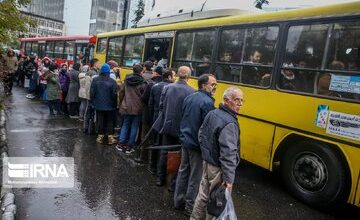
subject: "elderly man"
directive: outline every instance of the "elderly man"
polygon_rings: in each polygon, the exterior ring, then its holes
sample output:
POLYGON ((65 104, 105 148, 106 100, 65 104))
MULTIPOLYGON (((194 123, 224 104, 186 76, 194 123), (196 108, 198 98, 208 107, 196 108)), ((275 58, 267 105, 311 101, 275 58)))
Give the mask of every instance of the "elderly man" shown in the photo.
POLYGON ((184 101, 182 109, 182 117, 180 129, 180 139, 182 147, 182 152, 181 163, 178 174, 174 197, 174 204, 176 209, 181 209, 185 208, 185 214, 190 216, 192 211, 195 199, 197 195, 201 179, 202 167, 202 161, 200 147, 198 141, 198 135, 199 129, 205 117, 209 111, 215 109, 213 96, 216 90, 217 81, 213 74, 202 74, 198 80, 198 91, 188 96, 184 101))
POLYGON ((206 209, 209 198, 210 192, 221 184, 222 184, 231 191, 235 177, 235 171, 240 159, 239 154, 240 138, 239 140, 240 131, 237 119, 237 115, 243 103, 243 93, 239 88, 231 87, 226 89, 223 95, 223 103, 216 109, 209 112, 205 118, 198 135, 203 161, 203 172, 198 194, 196 198, 192 214, 190 219, 212 219, 213 217, 206 212, 206 209))
MULTIPOLYGON (((159 117, 152 127, 162 135, 162 145, 171 145, 178 144, 179 142, 180 124, 182 116, 181 111, 184 99, 191 94, 194 93, 194 89, 187 84, 188 79, 191 73, 191 69, 186 66, 181 66, 178 70, 178 74, 179 80, 175 83, 170 84, 164 87, 161 95, 159 107, 159 117)), ((159 158, 158 165, 156 185, 161 186, 165 184, 167 166, 166 161, 167 154, 167 150, 162 150, 159 158)))

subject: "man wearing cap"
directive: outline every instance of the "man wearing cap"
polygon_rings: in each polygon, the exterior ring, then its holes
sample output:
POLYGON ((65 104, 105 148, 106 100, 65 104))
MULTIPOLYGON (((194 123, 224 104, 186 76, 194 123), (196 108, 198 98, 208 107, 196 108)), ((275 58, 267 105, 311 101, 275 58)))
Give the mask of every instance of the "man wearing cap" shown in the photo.
POLYGON ((90 101, 96 111, 97 123, 98 132, 98 136, 96 141, 99 143, 103 143, 106 135, 108 139, 106 144, 114 144, 118 141, 113 137, 113 123, 114 111, 116 110, 117 100, 117 86, 115 81, 109 77, 110 73, 110 66, 107 64, 103 64, 101 67, 99 76, 93 79, 90 90, 90 101))

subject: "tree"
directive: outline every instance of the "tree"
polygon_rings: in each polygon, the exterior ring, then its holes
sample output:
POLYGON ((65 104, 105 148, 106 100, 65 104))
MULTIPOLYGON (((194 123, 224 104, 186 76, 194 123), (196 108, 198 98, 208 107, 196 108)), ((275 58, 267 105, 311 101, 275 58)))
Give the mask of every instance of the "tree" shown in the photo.
POLYGON ((262 9, 263 4, 264 4, 268 5, 269 3, 269 1, 267 0, 255 0, 254 3, 255 7, 261 9, 262 9))
POLYGON ((137 9, 134 13, 135 14, 135 18, 131 21, 135 24, 132 26, 133 28, 137 26, 137 24, 144 15, 144 2, 143 0, 139 0, 138 2, 137 9))
POLYGON ((30 18, 20 13, 19 8, 28 5, 32 0, 0 0, 0 43, 7 43, 12 41, 17 37, 18 33, 24 33, 28 32, 28 27, 35 27, 37 23, 30 18))

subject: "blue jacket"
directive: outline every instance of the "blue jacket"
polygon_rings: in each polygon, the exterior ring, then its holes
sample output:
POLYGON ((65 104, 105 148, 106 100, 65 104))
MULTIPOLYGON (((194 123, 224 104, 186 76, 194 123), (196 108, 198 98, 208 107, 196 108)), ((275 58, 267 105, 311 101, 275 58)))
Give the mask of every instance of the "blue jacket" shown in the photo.
POLYGON ((180 129, 180 124, 182 116, 181 111, 182 113, 182 105, 184 100, 188 95, 193 94, 195 90, 191 87, 184 81, 180 80, 180 81, 165 86, 163 89, 160 100, 159 109, 159 116, 155 123, 154 122, 153 128, 161 134, 168 135, 177 138, 179 137, 180 129))
POLYGON ((232 110, 221 104, 219 108, 209 112, 205 118, 203 123, 199 129, 198 138, 203 160, 215 166, 220 167, 223 173, 222 176, 222 180, 229 183, 233 183, 234 181, 236 168, 240 161, 239 151, 240 143, 240 130, 237 118, 237 113, 233 112, 232 110))
POLYGON ((208 92, 200 90, 192 94, 185 98, 182 108, 182 118, 180 128, 180 139, 182 146, 189 149, 201 151, 200 150, 198 139, 198 132, 201 125, 205 117, 209 111, 215 109, 214 104, 214 100, 208 92))
POLYGON ((116 81, 112 79, 108 76, 101 75, 99 76, 94 78, 91 84, 90 91, 90 99, 91 103, 95 109, 96 110, 104 111, 108 111, 115 110, 117 105, 117 86, 116 81))

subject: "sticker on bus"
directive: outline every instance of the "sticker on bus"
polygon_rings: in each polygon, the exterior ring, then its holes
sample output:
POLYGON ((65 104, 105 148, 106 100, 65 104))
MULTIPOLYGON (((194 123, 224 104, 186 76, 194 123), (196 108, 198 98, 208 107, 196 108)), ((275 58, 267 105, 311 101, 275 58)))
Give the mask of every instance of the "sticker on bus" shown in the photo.
POLYGON ((322 128, 326 128, 326 125, 328 117, 329 110, 329 106, 323 105, 319 105, 318 107, 316 119, 316 126, 322 128))
POLYGON ((360 140, 360 116, 356 115, 352 115, 339 112, 330 111, 326 131, 326 133, 342 137, 349 138, 355 140, 360 140))
POLYGON ((331 80, 329 90, 333 91, 342 92, 347 92, 360 94, 360 77, 356 76, 350 76, 334 75, 334 73, 331 77, 331 80))

